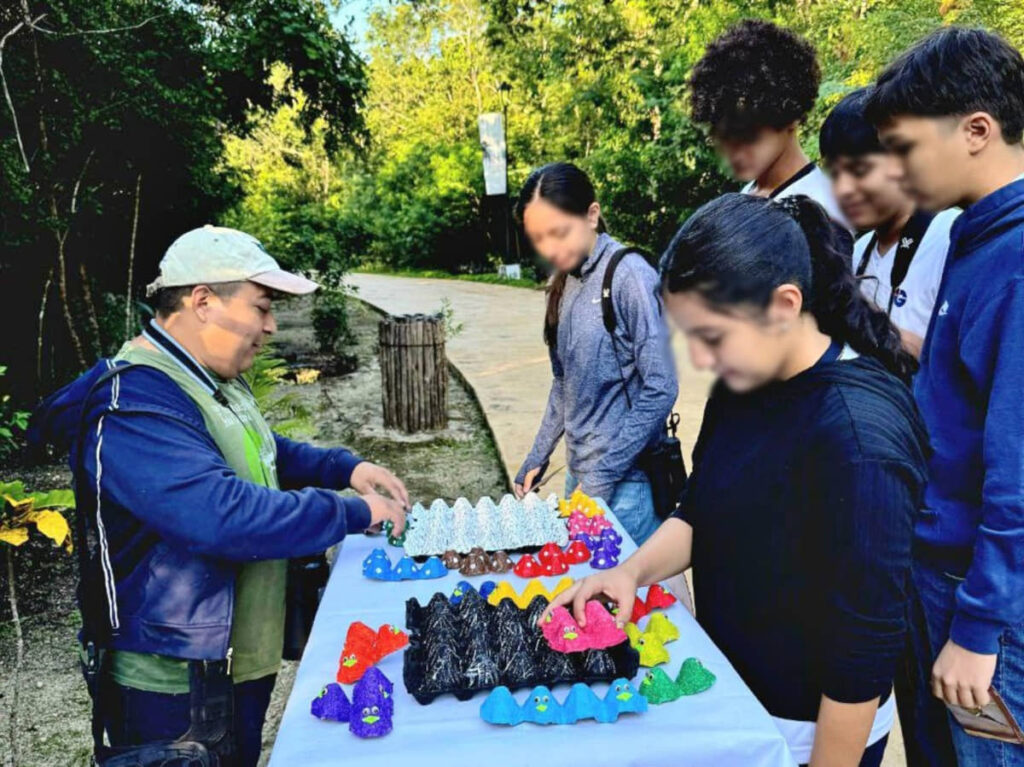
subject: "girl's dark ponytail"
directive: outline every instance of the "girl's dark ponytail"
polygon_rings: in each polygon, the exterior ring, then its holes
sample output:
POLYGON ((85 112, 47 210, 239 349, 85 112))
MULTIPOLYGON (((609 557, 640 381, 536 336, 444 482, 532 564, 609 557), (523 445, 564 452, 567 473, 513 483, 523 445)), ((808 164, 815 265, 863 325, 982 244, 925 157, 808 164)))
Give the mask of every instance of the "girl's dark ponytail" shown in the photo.
MULTIPOLYGON (((567 162, 557 162, 540 167, 532 172, 522 187, 514 210, 517 222, 521 227, 524 209, 535 199, 541 198, 563 211, 575 215, 585 216, 596 199, 594 187, 585 172, 575 165, 567 162)), ((552 275, 546 288, 547 299, 543 335, 545 342, 551 347, 557 346, 557 330, 561 300, 566 285, 567 273, 557 272, 552 275)), ((597 233, 607 232, 603 216, 598 222, 597 233)))
POLYGON ((900 334, 887 315, 870 304, 861 292, 852 273, 848 253, 841 247, 836 225, 819 205, 805 196, 795 196, 776 201, 732 192, 703 205, 676 233, 662 257, 660 269, 663 288, 670 293, 695 291, 712 305, 724 308, 745 305, 767 309, 778 286, 788 283, 797 284, 804 294, 805 307, 815 318, 821 331, 865 356, 877 358, 892 373, 907 383, 918 367, 915 358, 902 348, 900 334))
POLYGON ((892 373, 908 383, 918 367, 916 359, 904 349, 899 331, 892 323, 888 315, 871 304, 861 291, 851 270, 849 255, 843 253, 836 230, 837 225, 828 216, 822 207, 806 196, 798 195, 781 200, 777 204, 793 216, 803 231, 809 247, 811 259, 811 285, 809 310, 815 318, 821 331, 833 338, 848 344, 860 354, 875 357, 892 373))

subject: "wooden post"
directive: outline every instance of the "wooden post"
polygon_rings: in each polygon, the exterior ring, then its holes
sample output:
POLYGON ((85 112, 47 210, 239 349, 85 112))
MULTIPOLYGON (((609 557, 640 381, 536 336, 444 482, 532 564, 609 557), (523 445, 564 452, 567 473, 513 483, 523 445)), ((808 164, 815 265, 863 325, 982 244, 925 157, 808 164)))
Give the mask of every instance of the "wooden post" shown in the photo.
POLYGON ((445 350, 445 334, 443 318, 439 315, 417 315, 389 316, 379 323, 379 348, 382 383, 383 424, 388 428, 397 428, 408 433, 424 430, 445 429, 448 424, 448 371, 445 350))

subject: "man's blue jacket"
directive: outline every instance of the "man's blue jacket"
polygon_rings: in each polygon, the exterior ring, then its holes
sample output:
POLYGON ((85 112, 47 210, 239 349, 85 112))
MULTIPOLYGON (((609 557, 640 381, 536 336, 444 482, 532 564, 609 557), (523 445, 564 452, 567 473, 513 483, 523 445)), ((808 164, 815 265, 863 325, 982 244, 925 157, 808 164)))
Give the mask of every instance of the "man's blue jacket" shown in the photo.
POLYGON ((188 659, 224 659, 232 626, 235 576, 241 563, 252 560, 292 558, 321 552, 351 532, 365 530, 372 522, 368 505, 361 498, 343 498, 330 488, 346 488, 359 458, 344 449, 320 449, 275 435, 280 490, 260 486, 238 476, 224 460, 193 401, 169 376, 152 367, 136 366, 95 387, 92 386, 114 364, 106 359, 44 401, 33 416, 29 438, 35 446, 47 443, 70 451, 71 466, 77 466, 79 419, 85 407, 84 477, 92 491, 99 490, 94 521, 103 573, 105 604, 113 631, 111 648, 188 659))

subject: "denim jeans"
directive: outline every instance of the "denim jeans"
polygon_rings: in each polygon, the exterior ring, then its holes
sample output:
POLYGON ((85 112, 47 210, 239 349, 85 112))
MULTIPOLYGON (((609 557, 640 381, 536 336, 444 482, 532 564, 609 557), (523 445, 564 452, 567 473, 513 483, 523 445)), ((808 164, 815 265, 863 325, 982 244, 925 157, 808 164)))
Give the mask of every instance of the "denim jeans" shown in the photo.
MULTIPOLYGON (((617 484, 610 500, 605 499, 609 507, 638 547, 644 543, 660 525, 660 520, 655 516, 650 485, 646 479, 641 481, 622 481, 617 484)), ((566 476, 565 494, 567 498, 575 490, 579 483, 573 475, 567 471, 566 476)))
MULTIPOLYGON (((111 702, 113 711, 106 712, 106 728, 112 746, 141 745, 145 743, 178 738, 188 730, 190 723, 189 693, 173 694, 144 691, 112 683, 116 691, 111 702)), ((272 675, 235 685, 234 716, 234 732, 239 752, 238 767, 254 767, 258 764, 262 742, 262 730, 276 676, 272 675)))
MULTIPOLYGON (((916 559, 912 571, 913 587, 911 625, 911 640, 918 663, 916 676, 913 681, 915 705, 912 718, 914 734, 904 733, 907 740, 908 765, 936 767, 1024 767, 1024 747, 968 735, 948 713, 941 701, 932 695, 930 682, 931 670, 935 660, 948 639, 955 606, 955 592, 963 579, 916 559)), ((992 685, 999 693, 1019 724, 1024 716, 1024 623, 1005 628, 999 641, 1000 647, 992 685)))

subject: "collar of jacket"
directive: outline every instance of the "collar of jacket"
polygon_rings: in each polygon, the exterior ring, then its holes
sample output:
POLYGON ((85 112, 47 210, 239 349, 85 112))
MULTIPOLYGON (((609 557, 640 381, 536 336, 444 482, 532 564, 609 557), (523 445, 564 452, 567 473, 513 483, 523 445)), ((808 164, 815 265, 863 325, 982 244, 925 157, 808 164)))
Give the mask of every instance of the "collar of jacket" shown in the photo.
POLYGON ((1024 221, 1024 179, 1017 179, 986 196, 964 210, 954 223, 950 233, 950 246, 949 253, 955 257, 962 257, 982 243, 1001 234, 1008 229, 1020 226, 1024 221))
POLYGON ((222 405, 227 405, 227 401, 213 377, 169 334, 160 327, 153 317, 146 321, 142 334, 153 346, 170 357, 180 367, 222 405))
POLYGON ((595 269, 609 249, 608 247, 612 240, 610 236, 606 233, 600 233, 597 238, 593 251, 587 256, 583 260, 577 268, 570 271, 570 274, 578 279, 582 279, 589 275, 595 269))

